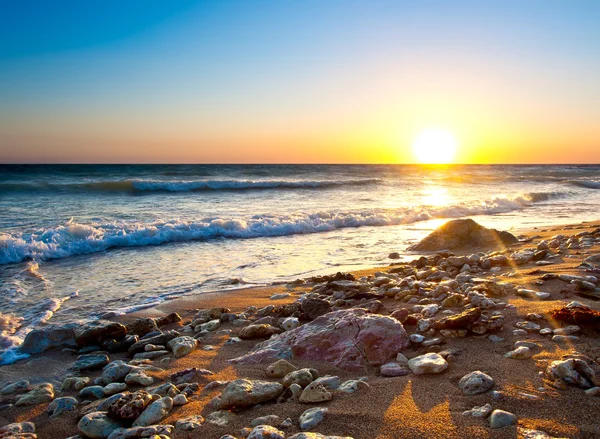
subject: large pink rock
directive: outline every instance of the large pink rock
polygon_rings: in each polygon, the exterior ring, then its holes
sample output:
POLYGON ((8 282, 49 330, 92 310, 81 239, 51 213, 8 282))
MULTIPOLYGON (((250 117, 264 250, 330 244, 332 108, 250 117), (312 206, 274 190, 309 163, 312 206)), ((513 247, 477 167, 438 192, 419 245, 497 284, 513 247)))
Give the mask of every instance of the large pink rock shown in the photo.
POLYGON ((270 339, 255 346, 253 350, 244 356, 231 360, 235 363, 246 364, 260 363, 264 361, 272 361, 279 358, 293 358, 329 362, 343 369, 357 369, 367 366, 380 366, 396 356, 398 352, 410 345, 408 337, 401 323, 390 317, 371 314, 363 309, 347 309, 328 313, 296 329, 274 336, 270 339))

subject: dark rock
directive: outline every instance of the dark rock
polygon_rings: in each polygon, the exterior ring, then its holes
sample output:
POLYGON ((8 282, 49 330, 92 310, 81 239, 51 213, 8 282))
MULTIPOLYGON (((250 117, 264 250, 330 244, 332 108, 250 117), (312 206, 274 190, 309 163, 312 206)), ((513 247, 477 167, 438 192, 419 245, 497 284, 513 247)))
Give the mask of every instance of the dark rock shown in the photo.
POLYGON ((458 314, 443 318, 440 320, 434 323, 434 329, 464 329, 468 328, 473 324, 479 320, 481 316, 481 309, 477 307, 470 309, 458 314))
POLYGON ((155 319, 151 318, 139 318, 126 325, 128 335, 129 334, 137 335, 141 337, 149 333, 160 330, 158 326, 155 319))
POLYGON ((164 346, 171 340, 181 335, 176 331, 172 330, 170 331, 164 332, 152 337, 144 338, 130 346, 128 350, 129 354, 133 354, 144 351, 145 346, 149 344, 160 345, 164 346))
POLYGON ((81 347, 97 343, 107 339, 119 339, 125 336, 127 332, 126 327, 121 324, 116 322, 104 321, 101 320, 81 326, 76 326, 74 330, 76 344, 81 347))
POLYGON ((326 301, 321 299, 307 299, 302 302, 302 307, 303 316, 308 320, 313 320, 321 316, 330 312, 332 308, 330 304, 326 301))
POLYGON ((254 324, 242 328, 239 334, 239 338, 243 339, 266 338, 270 337, 275 334, 278 334, 282 332, 282 330, 271 325, 267 324, 254 324))
POLYGON ((75 362, 72 367, 73 369, 82 370, 98 369, 108 364, 109 362, 109 356, 102 354, 86 354, 84 355, 80 355, 75 362))
POLYGON ((588 325, 596 326, 600 324, 600 312, 585 307, 577 306, 572 307, 565 307, 553 310, 551 314, 553 319, 560 321, 583 326, 588 325))
POLYGON ((130 346, 131 346, 139 340, 139 337, 136 335, 128 335, 124 338, 119 340, 109 339, 111 340, 105 340, 104 345, 108 351, 112 353, 117 352, 123 352, 128 350, 130 346))
POLYGON ((147 392, 143 390, 139 390, 133 393, 129 392, 124 392, 124 394, 110 405, 107 410, 107 414, 112 418, 120 420, 135 420, 145 409, 152 401, 152 396, 147 392))
POLYGON ((174 312, 165 316, 157 318, 156 320, 156 324, 160 327, 165 326, 165 325, 179 322, 182 320, 178 313, 174 312))
POLYGON ((76 347, 74 329, 78 326, 75 324, 65 324, 67 325, 53 326, 49 326, 42 329, 35 329, 28 333, 19 349, 22 353, 33 354, 40 353, 53 348, 62 347, 76 347))
POLYGON ((509 232, 486 228, 480 225, 471 219, 460 219, 450 221, 440 227, 433 232, 417 244, 409 248, 411 251, 435 251, 443 249, 455 249, 471 247, 485 247, 502 248, 514 243, 519 242, 517 238, 509 232))

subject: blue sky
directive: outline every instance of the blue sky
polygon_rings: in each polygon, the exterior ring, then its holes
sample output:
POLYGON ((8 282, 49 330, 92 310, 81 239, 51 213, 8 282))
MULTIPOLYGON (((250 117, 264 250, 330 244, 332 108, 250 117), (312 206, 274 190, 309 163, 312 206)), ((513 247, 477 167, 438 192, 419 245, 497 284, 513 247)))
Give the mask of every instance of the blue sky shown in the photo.
POLYGON ((576 148, 576 161, 598 161, 600 106, 600 1, 527 0, 523 1, 225 1, 0 1, 0 161, 318 161, 324 147, 330 152, 321 159, 329 162, 342 154, 354 161, 369 161, 369 151, 377 151, 375 160, 393 161, 396 148, 400 162, 410 160, 404 153, 416 131, 429 125, 444 125, 466 144, 464 160, 478 161, 501 142, 509 154, 490 161, 514 161, 518 150, 532 147, 532 154, 549 153, 559 161, 566 161, 564 148, 576 148))

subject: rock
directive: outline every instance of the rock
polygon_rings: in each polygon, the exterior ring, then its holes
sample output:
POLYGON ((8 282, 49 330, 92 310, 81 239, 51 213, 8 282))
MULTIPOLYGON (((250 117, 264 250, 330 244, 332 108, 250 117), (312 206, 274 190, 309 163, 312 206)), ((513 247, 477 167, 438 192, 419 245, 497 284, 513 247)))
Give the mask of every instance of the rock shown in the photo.
POLYGON ((197 340, 191 337, 187 336, 183 336, 172 339, 168 342, 167 346, 173 353, 176 358, 182 357, 192 352, 196 348, 198 344, 197 340))
POLYGON ((109 363, 109 356, 102 354, 85 354, 78 357, 72 368, 78 370, 84 370, 97 369, 103 367, 109 363))
POLYGON ((90 379, 87 377, 67 377, 63 382, 61 386, 61 392, 74 391, 72 390, 78 391, 84 388, 90 383, 90 379))
POLYGON ((125 383, 132 385, 148 386, 155 382, 153 378, 147 375, 142 371, 131 371, 125 378, 125 383))
POLYGON ((186 431, 191 431, 196 429, 200 427, 204 422, 204 418, 200 415, 192 415, 184 418, 178 419, 175 423, 175 428, 179 430, 186 431))
POLYGON ((283 393, 284 389, 283 385, 279 383, 255 380, 239 379, 230 382, 221 394, 220 409, 239 408, 248 407, 275 399, 283 393))
POLYGON ((231 422, 235 420, 236 416, 235 414, 227 410, 220 410, 209 414, 206 418, 206 422, 216 425, 221 426, 227 426, 231 422))
POLYGON ((288 317, 283 320, 283 321, 280 326, 285 331, 289 331, 296 328, 300 326, 299 318, 295 317, 288 317))
POLYGON ((108 384, 121 381, 131 372, 133 367, 120 360, 118 360, 110 363, 104 367, 101 378, 103 383, 108 384))
POLYGON ((280 329, 268 324, 254 324, 245 327, 240 330, 239 337, 242 339, 267 338, 271 337, 272 335, 282 333, 281 329, 280 329))
POLYGON ((317 378, 318 373, 312 374, 311 369, 303 368, 305 369, 295 370, 289 373, 283 378, 282 382, 285 387, 289 387, 292 383, 296 383, 302 387, 305 387, 317 378))
POLYGON ((43 383, 36 387, 32 390, 25 394, 20 397, 15 403, 16 406, 38 405, 44 403, 51 402, 54 398, 54 388, 52 384, 48 383, 43 383))
POLYGON ((458 385, 462 392, 466 395, 475 395, 487 392, 494 387, 495 383, 493 378, 483 372, 479 371, 473 371, 463 376, 460 380, 458 385))
POLYGON ((247 439, 285 439, 285 433, 272 426, 268 425, 259 425, 254 428, 248 436, 247 439))
POLYGON ((520 346, 515 349, 504 354, 505 359, 506 358, 515 359, 519 360, 531 358, 533 354, 529 348, 525 346, 520 346))
POLYGON ((216 320, 211 320, 207 322, 200 325, 200 331, 211 332, 212 332, 216 330, 220 327, 220 320, 218 319, 214 319, 216 320))
POLYGON ((119 323, 108 321, 98 320, 98 321, 82 325, 75 326, 74 330, 75 342, 80 347, 96 344, 106 339, 118 339, 123 337, 126 335, 127 331, 126 327, 119 323))
POLYGON ((147 392, 143 390, 141 390, 134 392, 124 392, 122 396, 118 398, 108 407, 107 411, 109 416, 115 419, 122 420, 134 420, 139 417, 146 408, 152 401, 152 396, 147 392))
POLYGON ((439 330, 444 329, 466 329, 479 320, 481 316, 481 310, 478 306, 467 310, 461 313, 443 318, 438 321, 434 323, 434 328, 439 330))
POLYGON ((181 393, 179 394, 177 394, 173 399, 173 405, 176 406, 182 406, 187 404, 188 402, 188 400, 185 394, 181 393))
POLYGON ((49 405, 47 409, 47 413, 52 417, 58 416, 64 412, 71 411, 75 409, 78 403, 77 399, 70 397, 62 397, 53 400, 49 405))
POLYGON ((166 350, 160 350, 156 351, 148 351, 137 353, 132 357, 136 360, 148 359, 149 360, 155 359, 168 354, 170 353, 166 350))
POLYGON ((513 414, 504 410, 500 410, 496 409, 491 414, 489 418, 489 423, 491 428, 494 429, 503 428, 517 423, 517 417, 513 414))
POLYGON ((572 325, 564 327, 560 328, 557 328, 553 330, 553 334, 558 335, 564 335, 569 336, 567 335, 572 335, 580 331, 580 327, 576 325, 572 325))
POLYGON ((0 390, 0 394, 5 395, 16 393, 23 393, 31 390, 32 388, 28 380, 21 380, 14 383, 7 385, 0 390))
POLYGON ((304 300, 301 307, 303 315, 308 320, 313 320, 319 317, 328 313, 332 311, 331 305, 326 301, 322 299, 313 298, 304 300))
POLYGON ((314 403, 328 401, 332 399, 332 394, 321 384, 317 382, 312 382, 305 388, 299 398, 299 402, 304 403, 314 403))
POLYGON ((521 439, 569 439, 567 438, 559 438, 552 436, 551 436, 544 432, 539 430, 534 430, 522 428, 518 428, 519 434, 521 439))
POLYGON ((411 334, 409 337, 410 342, 417 344, 421 344, 425 339, 425 338, 423 335, 419 334, 411 334))
POLYGON ((173 402, 172 398, 166 396, 161 398, 147 406, 145 410, 141 414, 133 423, 133 427, 143 426, 147 426, 151 425, 156 424, 166 417, 173 406, 173 402))
POLYGON ((35 432, 35 424, 31 422, 21 422, 19 423, 13 423, 0 427, 0 437, 8 439, 36 439, 35 432), (25 436, 29 433, 34 436, 25 436))
POLYGON ((50 326, 41 329, 35 329, 27 334, 24 341, 19 347, 20 352, 28 354, 37 354, 53 348, 64 347, 76 347, 74 328, 78 325, 74 324, 68 324, 64 325, 50 326))
POLYGON ((79 397, 82 399, 100 399, 104 397, 104 390, 102 386, 90 386, 82 389, 79 393, 79 397))
POLYGON ((168 315, 156 318, 156 322, 159 327, 166 326, 164 325, 180 322, 182 319, 178 313, 177 312, 173 312, 169 314, 168 315))
POLYGON ((117 421, 108 417, 105 412, 93 412, 82 417, 78 424, 79 431, 85 436, 92 439, 103 439, 108 437, 115 429, 121 428, 121 424, 117 421))
POLYGON ((299 418, 299 422, 301 430, 309 430, 313 428, 323 420, 325 414, 328 410, 327 408, 317 407, 312 408, 308 409, 301 414, 299 418))
POLYGON ((360 380, 348 380, 344 382, 339 386, 338 390, 345 393, 354 393, 360 389, 361 387, 367 389, 370 387, 369 384, 364 381, 360 380))
POLYGON ((400 366, 397 362, 390 362, 381 366, 380 371, 381 376, 393 377, 404 376, 409 374, 412 372, 408 368, 400 366))
POLYGON ((480 418, 485 418, 490 414, 492 410, 492 406, 490 404, 486 404, 486 405, 478 407, 476 406, 469 410, 462 413, 465 416, 470 416, 480 418))
POLYGON ((281 378, 285 376, 296 369, 292 364, 282 359, 275 362, 267 367, 266 372, 266 376, 274 378, 281 378))
POLYGON ((154 318, 145 318, 139 318, 130 323, 126 327, 127 333, 137 335, 141 337, 147 334, 152 332, 159 331, 159 328, 154 318))
POLYGON ((249 354, 231 361, 235 363, 250 364, 278 358, 296 358, 326 362, 344 369, 357 369, 367 366, 379 366, 394 358, 397 353, 409 345, 407 334, 400 322, 393 318, 370 314, 364 310, 357 308, 330 312, 298 328, 283 333, 257 345, 249 354))
POLYGON ((173 431, 174 427, 171 425, 153 425, 151 426, 147 426, 128 428, 120 428, 115 430, 109 435, 108 439, 124 439, 145 438, 156 439, 159 437, 163 439, 173 431))
POLYGON ((205 369, 191 368, 181 370, 169 375, 169 381, 176 385, 189 382, 193 380, 198 375, 202 376, 206 376, 215 375, 212 371, 205 369))
POLYGON ((268 415, 266 416, 258 417, 251 421, 250 425, 251 427, 255 427, 261 425, 280 426, 281 423, 282 425, 282 421, 280 417, 276 415, 268 415))
POLYGON ((459 219, 449 221, 437 229, 417 244, 409 248, 409 250, 416 251, 428 251, 451 250, 469 247, 475 247, 502 248, 519 241, 515 236, 508 232, 485 228, 471 219, 459 219))
POLYGON ((448 368, 448 364, 446 360, 440 355, 436 353, 429 353, 411 359, 408 361, 408 365, 412 372, 418 375, 423 374, 440 373, 444 371, 448 368))
POLYGON ((166 331, 151 337, 141 339, 129 347, 128 351, 131 355, 139 352, 143 352, 145 347, 147 344, 160 345, 167 345, 168 342, 173 339, 181 335, 176 331, 172 330, 170 331, 166 331))
POLYGON ((596 386, 600 386, 600 380, 592 368, 584 360, 571 358, 570 359, 553 361, 546 369, 546 375, 554 380, 561 380, 568 384, 576 386, 581 388, 586 389, 596 386))

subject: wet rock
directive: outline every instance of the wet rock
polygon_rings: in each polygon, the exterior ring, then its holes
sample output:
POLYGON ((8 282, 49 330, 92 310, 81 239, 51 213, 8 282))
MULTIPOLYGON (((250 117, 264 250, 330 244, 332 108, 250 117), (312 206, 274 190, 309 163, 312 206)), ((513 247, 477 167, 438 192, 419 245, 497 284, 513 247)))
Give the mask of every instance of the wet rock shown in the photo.
POLYGON ((101 378, 103 383, 108 384, 121 381, 132 371, 132 367, 121 360, 117 360, 110 363, 104 367, 101 378))
POLYGON ((314 403, 328 401, 332 399, 332 394, 321 384, 317 382, 312 382, 305 388, 299 398, 299 402, 304 403, 314 403))
POLYGON ((221 398, 220 408, 225 409, 237 407, 238 408, 248 407, 275 399, 284 392, 284 386, 279 383, 255 380, 239 379, 229 383, 222 393, 221 398))
POLYGON ((172 339, 168 342, 167 346, 173 353, 176 358, 182 357, 192 352, 196 348, 198 344, 197 340, 191 337, 187 336, 183 336, 172 339))
POLYGON ((131 355, 139 352, 143 352, 145 347, 147 344, 162 345, 166 345, 171 340, 181 335, 176 331, 172 330, 170 331, 164 332, 151 337, 141 339, 129 347, 128 351, 131 355))
POLYGON ((444 371, 448 368, 448 364, 446 360, 440 355, 436 353, 429 353, 410 359, 408 362, 408 366, 414 374, 420 375, 421 374, 431 374, 440 373, 444 371))
POLYGON ((332 311, 331 305, 327 301, 320 299, 307 299, 302 302, 302 311, 304 316, 309 320, 313 320, 319 317, 328 313, 332 311))
POLYGON ((72 390, 78 391, 84 388, 90 383, 90 379, 87 377, 67 377, 63 382, 61 386, 61 392, 74 391, 72 390))
POLYGON ((192 415, 177 420, 175 423, 175 428, 179 430, 186 431, 191 431, 197 428, 201 427, 204 422, 204 418, 200 415, 192 415))
POLYGON ((503 428, 517 423, 517 419, 516 415, 506 411, 497 409, 492 412, 489 418, 489 423, 491 428, 494 429, 503 428))
POLYGON ((85 354, 78 357, 72 368, 78 370, 88 370, 101 368, 109 363, 109 356, 102 354, 85 354))
POLYGON ((31 390, 32 388, 28 380, 21 380, 14 383, 9 384, 2 388, 0 394, 5 395, 16 393, 23 393, 31 390))
POLYGON ((484 393, 490 390, 494 387, 495 383, 492 377, 480 371, 474 371, 467 374, 461 378, 458 385, 462 392, 466 395, 475 395, 479 394, 484 393))
POLYGON ((167 416, 169 412, 173 407, 173 402, 172 398, 165 396, 147 406, 145 410, 141 414, 133 423, 133 427, 143 426, 147 426, 159 423, 161 420, 167 416))
POLYGON ((266 372, 266 376, 274 378, 281 378, 285 376, 296 369, 296 367, 290 363, 282 359, 275 362, 267 367, 266 372))
POLYGON ((70 397, 62 397, 54 400, 50 403, 48 407, 47 412, 51 417, 55 417, 65 412, 71 411, 75 409, 78 403, 77 399, 70 397))
POLYGON ((113 322, 101 320, 83 325, 79 325, 74 328, 75 341, 79 347, 96 344, 105 339, 118 339, 123 337, 126 335, 127 331, 126 327, 116 322, 113 322))
POLYGON ((379 315, 368 314, 364 309, 349 309, 328 313, 296 329, 283 333, 257 345, 249 354, 231 361, 235 363, 250 364, 280 358, 297 358, 327 362, 344 369, 358 369, 368 365, 378 366, 394 358, 397 353, 408 346, 408 337, 401 323, 392 318, 379 315))
POLYGON ((145 318, 139 318, 130 323, 126 325, 127 333, 137 335, 141 337, 149 333, 160 330, 154 318, 145 318))
POLYGON ((152 401, 152 396, 147 392, 143 390, 140 390, 135 392, 125 392, 122 396, 118 398, 108 407, 107 411, 109 416, 115 419, 122 420, 133 420, 137 419, 152 401))
POLYGON ((315 407, 308 409, 301 414, 299 418, 299 422, 301 430, 310 430, 323 421, 325 414, 328 410, 327 408, 319 407, 315 407))
POLYGON ((268 425, 260 425, 255 427, 247 437, 247 439, 285 439, 285 433, 272 426, 268 425))
POLYGON ((104 397, 104 390, 102 386, 90 386, 82 389, 79 393, 79 397, 83 399, 100 399, 104 397))
POLYGON ((82 417, 78 424, 79 431, 85 436, 92 439, 103 439, 108 437, 115 429, 121 428, 121 424, 117 421, 108 417, 105 412, 93 412, 82 417))
POLYGON ((16 401, 15 406, 21 406, 38 405, 44 403, 51 402, 54 398, 54 388, 52 384, 48 383, 43 383, 36 387, 32 390, 22 396, 16 401))
POLYGON ((417 244, 408 249, 415 251, 434 251, 446 249, 451 250, 469 247, 503 247, 518 242, 517 238, 508 232, 485 228, 471 219, 461 219, 449 221, 437 229, 417 244))
POLYGON ((24 342, 20 345, 19 350, 20 352, 28 354, 35 354, 43 352, 50 349, 61 347, 76 347, 74 328, 78 325, 74 324, 61 325, 49 326, 42 329, 34 329, 26 335, 24 342))

